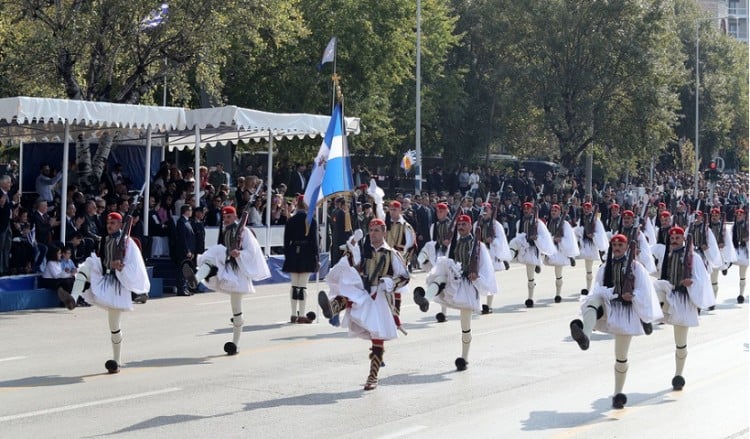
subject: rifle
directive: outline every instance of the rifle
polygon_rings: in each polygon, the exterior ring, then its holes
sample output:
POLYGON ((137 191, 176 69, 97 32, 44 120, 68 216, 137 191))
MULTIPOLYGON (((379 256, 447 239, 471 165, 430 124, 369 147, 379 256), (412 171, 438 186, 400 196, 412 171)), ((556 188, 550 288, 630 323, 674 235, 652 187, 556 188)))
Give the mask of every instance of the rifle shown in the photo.
MULTIPOLYGON (((683 279, 691 279, 693 270, 693 249, 694 245, 693 238, 692 234, 688 234, 686 243, 685 248, 685 253, 683 257, 683 262, 684 268, 683 275, 683 279)), ((683 285, 679 285, 674 289, 687 293, 687 289, 683 285)))
POLYGON ((467 269, 465 272, 467 276, 471 273, 479 273, 479 260, 481 252, 481 245, 482 237, 481 226, 476 228, 472 250, 467 269))
POLYGON ((230 255, 233 250, 242 250, 242 235, 249 218, 250 209, 253 207, 262 188, 262 183, 259 182, 254 193, 253 193, 248 201, 243 208, 238 225, 237 237, 231 249, 227 249, 226 263, 232 265, 232 267, 236 269, 237 263, 235 259, 230 255))
POLYGON ((133 222, 133 216, 139 205, 139 199, 143 194, 148 183, 148 181, 146 181, 138 194, 134 197, 133 202, 123 221, 122 230, 122 235, 115 248, 115 251, 112 260, 117 260, 124 261, 127 247, 127 240, 131 233, 133 222))
POLYGON ((527 241, 531 242, 535 241, 538 235, 538 229, 537 231, 538 223, 538 207, 534 204, 534 217, 531 224, 530 223, 527 232, 527 241))
POLYGON ((635 277, 633 271, 633 264, 637 249, 636 240, 630 240, 629 243, 629 254, 628 254, 626 270, 622 284, 621 292, 620 296, 621 296, 627 293, 633 294, 635 283, 635 277))

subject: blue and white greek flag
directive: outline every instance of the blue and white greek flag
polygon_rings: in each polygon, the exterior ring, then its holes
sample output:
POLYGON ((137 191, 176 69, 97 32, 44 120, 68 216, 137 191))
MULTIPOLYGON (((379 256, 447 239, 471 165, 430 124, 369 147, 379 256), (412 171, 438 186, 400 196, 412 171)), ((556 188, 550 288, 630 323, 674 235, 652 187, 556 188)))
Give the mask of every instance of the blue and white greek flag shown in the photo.
POLYGON ((159 9, 153 10, 142 20, 140 24, 141 30, 153 29, 159 26, 167 19, 168 13, 168 3, 162 3, 159 9))
POLYGON ((343 126, 344 122, 342 104, 336 103, 325 136, 315 160, 304 196, 305 203, 309 206, 307 222, 310 223, 317 203, 321 198, 344 192, 351 192, 353 188, 350 158, 343 126))

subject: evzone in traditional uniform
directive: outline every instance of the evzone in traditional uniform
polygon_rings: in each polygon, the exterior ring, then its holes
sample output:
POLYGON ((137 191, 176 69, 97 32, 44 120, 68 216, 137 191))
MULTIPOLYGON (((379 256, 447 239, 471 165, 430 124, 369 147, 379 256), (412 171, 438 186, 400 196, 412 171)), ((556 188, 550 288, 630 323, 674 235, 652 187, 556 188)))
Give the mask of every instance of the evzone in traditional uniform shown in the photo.
MULTIPOLYGON (((653 255, 645 233, 635 223, 635 215, 633 211, 629 210, 625 210, 622 214, 622 219, 620 227, 616 232, 627 237, 628 242, 635 241, 637 246, 637 251, 636 258, 647 272, 651 274, 656 272, 656 267, 653 255)), ((647 218, 646 220, 650 225, 650 222, 647 218)))
POLYGON ((514 255, 514 259, 526 266, 528 298, 525 302, 526 308, 532 308, 534 305, 534 294, 535 282, 534 275, 541 272, 542 257, 554 254, 556 250, 554 243, 550 234, 543 222, 537 217, 533 203, 529 202, 525 202, 522 207, 523 211, 522 215, 517 224, 517 234, 509 243, 509 247, 514 255))
MULTIPOLYGON (((474 235, 480 237, 483 243, 487 248, 491 258, 491 262, 495 272, 503 271, 509 269, 509 261, 513 258, 510 249, 503 226, 494 218, 494 209, 490 203, 486 202, 482 204, 482 212, 474 227, 474 235)), ((493 312, 492 307, 494 297, 494 293, 488 292, 486 298, 486 304, 482 305, 481 314, 489 314, 493 312)))
POLYGON ((593 265, 595 261, 602 262, 601 256, 607 251, 608 243, 606 234, 602 222, 597 216, 590 201, 583 204, 583 210, 578 227, 575 228, 575 232, 578 239, 580 250, 580 257, 584 259, 586 274, 586 288, 581 290, 581 295, 586 295, 590 291, 593 278, 593 265))
POLYGON ((421 310, 427 311, 429 300, 460 310, 460 316, 462 335, 462 355, 454 361, 458 371, 466 370, 468 363, 468 357, 471 341, 471 321, 472 313, 481 311, 481 296, 497 293, 497 284, 490 254, 485 245, 472 234, 472 222, 470 216, 463 214, 458 216, 456 222, 457 234, 455 239, 451 244, 448 256, 439 258, 427 276, 427 290, 425 296, 415 296, 415 301, 421 310))
MULTIPOLYGON (((704 217, 703 212, 699 210, 695 212, 693 223, 692 221, 687 230, 688 235, 692 235, 694 249, 700 257, 703 264, 712 279, 712 288, 715 300, 718 292, 718 274, 722 266, 722 258, 716 239, 712 230, 710 229, 708 221, 704 217), (713 272, 716 271, 716 284, 713 284, 713 272)), ((713 310, 715 306, 711 306, 708 310, 713 310)))
POLYGON ((199 283, 203 282, 206 286, 216 291, 229 294, 232 312, 233 340, 224 344, 224 351, 229 355, 234 355, 239 352, 239 344, 244 322, 242 308, 242 297, 255 292, 253 281, 260 281, 271 276, 266 260, 252 231, 238 223, 236 209, 232 206, 224 206, 222 210, 223 227, 220 235, 218 244, 208 247, 204 253, 198 256, 198 268, 197 273, 188 272, 184 273, 191 289, 195 289, 199 283))
POLYGON ((562 299, 561 294, 563 283, 563 267, 570 266, 575 266, 575 259, 579 254, 579 250, 574 231, 569 222, 565 220, 561 214, 561 207, 557 204, 552 204, 550 211, 550 216, 546 225, 556 247, 556 252, 551 255, 545 257, 545 265, 553 266, 555 271, 555 294, 554 299, 555 303, 560 303, 562 299))
POLYGON ((607 234, 608 239, 616 233, 620 226, 622 221, 622 216, 620 210, 620 206, 616 203, 612 203, 609 208, 609 214, 603 223, 603 226, 607 234))
POLYGON ((287 220, 284 230, 284 262, 282 271, 290 274, 291 286, 290 299, 291 313, 290 322, 304 324, 312 323, 316 317, 313 311, 306 313, 307 285, 310 275, 318 270, 319 262, 318 230, 316 220, 312 218, 309 226, 306 222, 307 214, 307 207, 304 202, 304 196, 298 196, 295 214, 287 220))
POLYGON ((677 204, 677 209, 672 218, 673 225, 677 225, 685 229, 689 226, 692 220, 693 220, 687 210, 686 204, 682 200, 677 204))
POLYGON ((150 283, 140 250, 136 244, 128 235, 129 230, 123 231, 123 217, 114 211, 107 216, 107 236, 101 240, 98 254, 92 254, 79 266, 71 294, 76 300, 80 295, 90 304, 107 309, 113 355, 111 360, 106 361, 105 366, 109 373, 119 373, 121 364, 121 351, 123 336, 120 324, 122 311, 132 311, 133 305, 131 293, 146 294, 150 289, 150 283))
POLYGON ((653 322, 660 320, 663 316, 654 288, 648 273, 636 258, 637 248, 634 240, 630 246, 627 236, 617 233, 611 238, 607 261, 597 272, 594 288, 589 295, 584 298, 581 305, 582 319, 573 320, 570 324, 571 337, 576 341, 582 350, 588 350, 592 329, 615 335, 615 386, 612 407, 622 409, 628 400, 623 390, 628 368, 628 353, 632 335, 652 334, 653 322))
MULTIPOLYGON (((435 266, 438 258, 442 256, 447 256, 450 245, 454 232, 454 225, 449 216, 449 206, 445 203, 438 203, 436 206, 436 214, 437 218, 436 222, 432 224, 430 234, 430 239, 423 247, 418 257, 418 263, 428 271, 435 266)), ((436 314, 436 320, 441 323, 446 321, 446 316, 447 308, 443 305, 441 311, 436 314)), ((420 287, 415 288, 414 293, 419 296, 424 295, 424 288, 420 287)), ((424 313, 428 309, 422 309, 424 313)))
POLYGON ((369 222, 369 239, 364 242, 361 253, 357 242, 363 235, 358 229, 347 243, 348 253, 331 269, 326 278, 330 290, 328 294, 323 291, 319 292, 318 301, 325 317, 332 321, 341 311, 347 311, 340 324, 352 335, 371 341, 370 368, 364 390, 372 390, 377 387, 379 370, 383 362, 384 342, 397 338, 397 333, 401 326, 395 301, 395 290, 407 284, 409 280, 409 273, 401 254, 390 247, 385 240, 386 226, 383 220, 376 218, 369 222))
POLYGON ((718 276, 720 271, 726 276, 728 268, 737 261, 737 254, 732 241, 732 232, 731 228, 725 224, 724 217, 719 208, 713 208, 710 215, 709 226, 710 230, 715 238, 716 243, 719 250, 720 256, 719 266, 712 269, 710 274, 712 287, 716 299, 718 295, 718 276))
MULTIPOLYGON (((669 245, 669 233, 672 226, 672 216, 670 212, 666 210, 662 210, 658 215, 658 227, 656 230, 656 240, 655 244, 652 244, 652 252, 656 266, 661 266, 660 262, 666 255, 669 245)), ((660 206, 665 203, 659 203, 660 206)))
POLYGON ((674 390, 682 390, 685 383, 683 372, 687 354, 687 337, 689 327, 699 326, 699 309, 707 309, 715 304, 714 297, 710 287, 708 274, 698 254, 686 245, 684 231, 680 226, 673 226, 669 232, 670 247, 666 256, 660 260, 659 270, 660 278, 654 281, 654 287, 661 303, 664 316, 664 322, 673 325, 675 346, 675 359, 676 367, 672 385, 674 390))
MULTIPOLYGON (((411 259, 412 252, 416 250, 417 238, 416 232, 411 225, 407 222, 402 214, 401 202, 393 201, 389 205, 389 221, 386 222, 387 228, 385 239, 388 245, 400 254, 403 260, 408 264, 411 259)), ((400 312, 402 297, 403 294, 408 294, 408 290, 405 283, 397 287, 394 294, 394 301, 397 312, 400 312)))
POLYGON ((734 264, 739 267, 739 293, 737 297, 737 302, 741 304, 745 302, 744 293, 746 282, 746 276, 748 265, 748 236, 750 232, 746 215, 745 209, 737 209, 735 213, 735 222, 732 228, 732 241, 733 245, 736 250, 736 260, 734 264))

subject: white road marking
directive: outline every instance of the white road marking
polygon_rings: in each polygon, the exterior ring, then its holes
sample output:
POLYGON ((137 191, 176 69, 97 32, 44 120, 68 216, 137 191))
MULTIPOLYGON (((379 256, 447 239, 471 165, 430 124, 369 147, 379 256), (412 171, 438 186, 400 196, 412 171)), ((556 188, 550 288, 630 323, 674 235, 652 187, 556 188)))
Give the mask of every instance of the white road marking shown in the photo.
POLYGON ((417 432, 423 430, 427 428, 427 426, 421 425, 417 425, 400 430, 399 430, 384 436, 378 436, 378 439, 391 439, 403 437, 417 432))
POLYGON ((41 410, 0 417, 0 423, 10 421, 61 412, 75 410, 83 408, 142 398, 179 391, 183 389, 176 387, 154 391, 118 397, 84 403, 68 405, 64 406, 41 410))
POLYGON ((14 357, 0 358, 0 362, 8 361, 19 360, 27 358, 28 357, 22 356, 16 356, 14 357))

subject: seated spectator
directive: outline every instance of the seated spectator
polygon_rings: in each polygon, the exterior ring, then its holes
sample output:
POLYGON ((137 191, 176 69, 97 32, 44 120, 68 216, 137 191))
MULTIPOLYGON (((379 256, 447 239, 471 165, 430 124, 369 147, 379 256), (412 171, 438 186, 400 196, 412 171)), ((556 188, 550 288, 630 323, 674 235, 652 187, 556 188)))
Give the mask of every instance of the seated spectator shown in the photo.
POLYGON ((18 214, 12 223, 12 239, 10 265, 11 272, 17 274, 24 274, 33 272, 33 268, 36 264, 37 256, 40 260, 39 265, 44 258, 44 255, 38 255, 38 250, 35 239, 35 231, 32 224, 28 221, 28 212, 21 208, 18 214))
POLYGON ((52 289, 56 291, 59 298, 66 308, 73 310, 82 300, 78 304, 75 298, 71 294, 76 272, 75 265, 71 270, 72 261, 68 260, 64 262, 62 260, 62 252, 60 248, 50 245, 47 256, 47 263, 40 281, 40 285, 44 288, 52 289))

